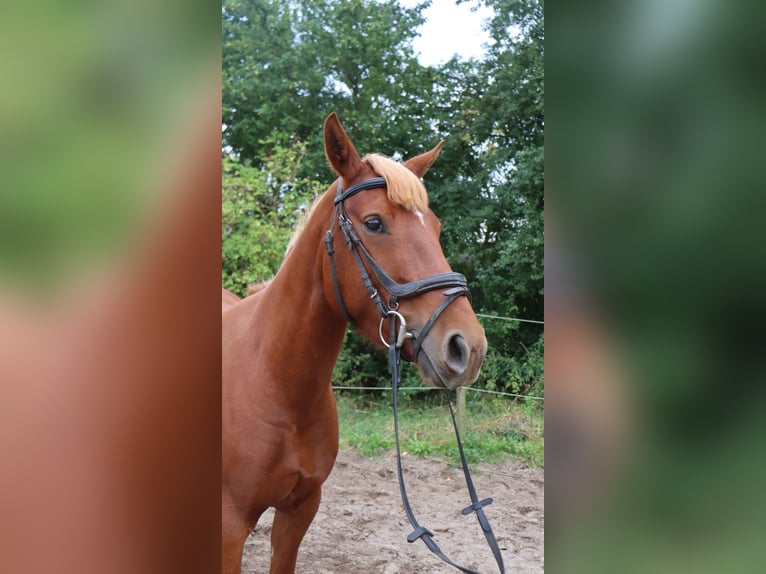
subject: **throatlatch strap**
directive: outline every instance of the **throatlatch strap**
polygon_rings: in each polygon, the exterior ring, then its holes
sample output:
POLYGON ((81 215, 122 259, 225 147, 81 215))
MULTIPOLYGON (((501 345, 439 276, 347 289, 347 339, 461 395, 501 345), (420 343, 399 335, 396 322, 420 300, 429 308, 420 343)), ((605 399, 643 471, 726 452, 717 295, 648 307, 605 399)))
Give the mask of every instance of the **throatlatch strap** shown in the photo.
POLYGON ((344 304, 338 281, 334 256, 334 240, 332 228, 334 227, 334 222, 330 229, 326 232, 325 245, 330 261, 331 273, 334 290, 339 307, 348 322, 353 325, 353 321, 348 312, 344 304))

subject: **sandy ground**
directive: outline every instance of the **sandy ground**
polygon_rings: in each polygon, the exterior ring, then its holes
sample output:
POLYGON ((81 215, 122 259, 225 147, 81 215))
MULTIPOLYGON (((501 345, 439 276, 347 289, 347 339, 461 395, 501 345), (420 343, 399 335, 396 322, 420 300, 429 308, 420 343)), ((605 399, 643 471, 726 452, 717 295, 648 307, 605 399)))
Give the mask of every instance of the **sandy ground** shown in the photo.
MULTIPOLYGON (((351 450, 341 450, 332 473, 324 486, 321 506, 301 546, 296 572, 304 574, 435 574, 459 572, 443 563, 419 541, 409 545, 405 538, 412 530, 401 507, 393 454, 373 459, 363 457, 351 450)), ((486 510, 504 557, 506 571, 521 574, 544 572, 544 489, 543 470, 530 468, 520 462, 506 462, 498 465, 478 464, 471 467, 480 499, 491 497, 495 500, 486 510)), ((403 463, 409 498, 419 522, 434 532, 436 541, 447 555, 457 563, 483 574, 497 572, 497 566, 474 515, 462 516, 460 510, 470 502, 461 471, 437 459, 421 459, 405 456, 403 463)), ((245 546, 243 573, 268 573, 269 539, 273 514, 269 512, 263 516, 245 546)))

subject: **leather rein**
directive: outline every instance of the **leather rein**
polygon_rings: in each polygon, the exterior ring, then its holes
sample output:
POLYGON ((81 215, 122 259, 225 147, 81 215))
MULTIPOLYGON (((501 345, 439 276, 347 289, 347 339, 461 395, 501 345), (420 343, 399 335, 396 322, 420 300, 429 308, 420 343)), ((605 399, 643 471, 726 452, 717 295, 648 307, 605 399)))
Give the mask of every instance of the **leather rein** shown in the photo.
MULTIPOLYGON (((336 215, 325 237, 325 246, 330 262, 333 285, 338 304, 348 322, 355 324, 344 304, 337 277, 333 233, 336 224, 342 233, 346 244, 354 257, 366 289, 381 315, 379 334, 384 345, 388 348, 392 375, 392 389, 398 481, 404 510, 414 531, 406 537, 410 544, 421 538, 428 549, 446 563, 467 574, 479 574, 474 571, 459 565, 446 556, 433 538, 433 533, 419 524, 412 510, 407 494, 403 476, 399 436, 397 394, 401 381, 400 367, 402 346, 407 338, 413 338, 412 362, 416 362, 420 352, 422 343, 433 325, 447 307, 461 296, 471 297, 465 276, 455 272, 441 273, 422 279, 405 283, 397 283, 382 269, 365 247, 356 232, 344 206, 344 200, 362 191, 387 187, 383 177, 373 177, 356 184, 344 191, 339 177, 335 199, 336 215), (408 330, 405 317, 397 311, 400 299, 411 298, 436 289, 446 289, 442 292, 445 298, 432 314, 420 331, 408 330), (376 288, 364 262, 389 296, 387 306, 376 288), (389 319, 389 338, 384 337, 383 328, 385 319, 389 319)), ((495 558, 500 574, 505 574, 503 559, 497 542, 483 508, 493 502, 491 498, 479 500, 466 460, 451 401, 448 401, 452 421, 471 504, 462 510, 463 516, 475 511, 479 523, 495 558)))

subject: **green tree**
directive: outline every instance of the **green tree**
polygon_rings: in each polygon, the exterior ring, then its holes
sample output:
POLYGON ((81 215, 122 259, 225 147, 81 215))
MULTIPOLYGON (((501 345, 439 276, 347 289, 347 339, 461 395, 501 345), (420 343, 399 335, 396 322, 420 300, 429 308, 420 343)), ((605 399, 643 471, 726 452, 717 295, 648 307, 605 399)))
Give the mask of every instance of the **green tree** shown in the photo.
POLYGON ((275 274, 280 264, 293 229, 314 198, 324 189, 323 185, 297 176, 305 153, 305 144, 295 143, 290 147, 273 146, 270 155, 266 157, 263 169, 240 163, 227 156, 223 157, 222 206, 222 267, 224 287, 243 296, 248 286, 256 282, 268 279, 275 274))
MULTIPOLYGON (((453 266, 470 278, 476 310, 503 316, 543 320, 544 98, 544 35, 543 2, 538 0, 485 0, 495 13, 487 25, 492 38, 487 55, 482 61, 460 62, 452 60, 439 69, 439 83, 448 97, 442 102, 438 122, 447 142, 429 189, 435 210, 444 223, 443 245, 453 266)), ((542 327, 536 324, 485 320, 490 352, 484 370, 486 383, 493 387, 524 391, 542 386, 542 352, 542 327)))
POLYGON ((401 7, 396 0, 291 0, 280 2, 265 0, 225 0, 223 10, 223 104, 224 142, 237 157, 259 162, 264 153, 264 140, 284 145, 274 134, 285 134, 307 143, 308 153, 301 167, 303 176, 330 181, 333 177, 324 159, 321 130, 322 122, 331 111, 336 111, 353 133, 359 152, 384 151, 389 154, 413 155, 431 147, 436 143, 425 109, 432 96, 433 71, 420 65, 413 54, 412 41, 423 18, 420 14, 428 2, 411 9, 401 7))
POLYGON ((303 81, 304 73, 310 72, 309 66, 299 66, 295 51, 295 35, 293 23, 295 3, 271 0, 224 0, 222 11, 222 119, 224 126, 223 141, 241 161, 262 162, 262 142, 274 134, 292 134, 303 142, 308 135, 309 126, 314 118, 310 112, 310 101, 315 91, 310 88, 313 75, 303 81))

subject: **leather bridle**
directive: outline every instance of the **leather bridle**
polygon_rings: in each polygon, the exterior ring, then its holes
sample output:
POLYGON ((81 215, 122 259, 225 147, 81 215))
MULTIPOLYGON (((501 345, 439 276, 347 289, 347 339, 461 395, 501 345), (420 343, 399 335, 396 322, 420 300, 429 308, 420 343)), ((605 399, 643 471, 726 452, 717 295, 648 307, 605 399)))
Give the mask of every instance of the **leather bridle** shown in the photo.
POLYGON ((354 228, 350 218, 345 209, 344 201, 362 191, 386 187, 386 180, 381 177, 374 177, 362 181, 343 191, 340 177, 334 202, 336 213, 330 228, 326 233, 325 246, 330 259, 332 280, 337 302, 348 323, 355 324, 344 303, 337 277, 336 265, 334 260, 333 231, 336 224, 341 231, 347 246, 353 255, 360 272, 363 283, 381 316, 379 331, 381 339, 387 347, 389 343, 383 335, 383 323, 388 318, 401 321, 396 342, 396 347, 401 347, 407 338, 413 338, 412 362, 416 362, 423 342, 434 323, 450 304, 462 296, 470 297, 466 279, 462 274, 454 272, 439 273, 426 278, 404 283, 395 282, 380 266, 366 248, 354 228), (398 312, 399 300, 413 297, 438 289, 443 289, 444 299, 419 332, 406 329, 406 319, 398 312), (389 295, 387 305, 374 285, 366 266, 365 262, 379 283, 389 295))
MULTIPOLYGON (((381 316, 379 334, 384 345, 388 348, 392 375, 392 388, 398 480, 403 506, 408 519, 414 531, 406 537, 409 544, 421 538, 428 549, 446 563, 467 574, 478 574, 454 562, 446 556, 433 538, 433 533, 419 524, 413 512, 407 494, 403 475, 399 437, 397 394, 401 381, 400 367, 401 349, 407 338, 413 338, 412 362, 416 362, 423 342, 434 323, 449 305, 463 295, 471 298, 466 279, 463 275, 455 272, 448 272, 401 284, 395 281, 383 270, 368 251, 355 231, 343 204, 345 200, 362 191, 386 187, 386 180, 381 177, 373 177, 356 184, 343 191, 339 178, 335 198, 336 216, 325 236, 325 247, 330 259, 333 286, 339 307, 349 323, 355 324, 344 304, 338 281, 334 256, 333 231, 336 224, 341 231, 347 246, 353 255, 360 272, 363 283, 381 316), (444 289, 443 294, 445 298, 432 314, 420 331, 407 330, 405 317, 397 311, 400 299, 411 298, 436 289, 444 289), (388 292, 389 298, 387 306, 374 284, 365 265, 365 261, 381 286, 388 292), (390 318, 388 340, 383 336, 383 323, 390 318)), ((501 574, 506 574, 501 552, 484 510, 492 502, 491 498, 479 500, 467 463, 451 402, 448 401, 452 421, 471 504, 462 510, 463 515, 475 513, 501 574)))

